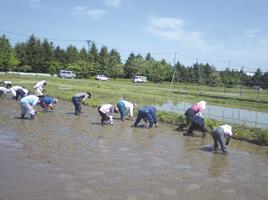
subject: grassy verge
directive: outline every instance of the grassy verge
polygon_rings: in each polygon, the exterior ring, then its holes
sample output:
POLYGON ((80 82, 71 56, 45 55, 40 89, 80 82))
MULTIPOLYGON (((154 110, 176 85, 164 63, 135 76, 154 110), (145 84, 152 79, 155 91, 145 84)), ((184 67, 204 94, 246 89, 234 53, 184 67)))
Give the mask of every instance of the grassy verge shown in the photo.
MULTIPOLYGON (((261 145, 268 145, 268 129, 254 128, 248 127, 244 125, 234 124, 227 123, 229 124, 233 127, 233 131, 234 135, 233 138, 239 140, 245 141, 256 144, 261 145)), ((165 112, 158 112, 158 119, 161 121, 175 125, 177 125, 183 122, 184 122, 184 116, 181 114, 165 112)), ((206 125, 210 133, 211 133, 213 128, 223 124, 225 122, 206 118, 206 125)))
MULTIPOLYGON (((229 107, 249 109, 259 111, 259 110, 268 112, 268 103, 265 103, 265 98, 268 99, 267 91, 261 93, 263 99, 261 103, 253 97, 251 89, 247 92, 248 98, 244 98, 246 95, 241 98, 230 98, 230 95, 235 96, 242 92, 236 88, 226 92, 226 89, 220 88, 210 88, 206 86, 197 86, 195 85, 186 87, 183 85, 178 84, 171 88, 170 83, 156 84, 151 83, 143 84, 135 84, 128 80, 99 81, 92 79, 83 80, 79 79, 70 80, 66 79, 62 79, 55 77, 38 77, 12 76, 8 76, 0 76, 0 80, 9 80, 18 85, 22 85, 32 91, 35 83, 40 80, 45 79, 47 80, 48 84, 46 88, 46 94, 65 100, 69 101, 74 94, 78 92, 84 92, 88 91, 92 93, 92 98, 85 103, 90 106, 96 107, 104 103, 108 103, 115 104, 121 98, 137 103, 140 108, 143 105, 149 105, 162 104, 168 101, 177 102, 183 101, 191 103, 201 100, 206 100, 209 104, 229 107), (199 92, 197 94, 194 88, 198 87, 199 92)), ((230 124, 233 126, 234 138, 261 145, 268 145, 268 129, 252 128, 236 124, 230 124)), ((178 113, 158 112, 158 117, 160 121, 174 124, 178 124, 184 120, 184 116, 178 113)), ((211 129, 223 123, 223 122, 210 119, 206 119, 207 128, 211 129)), ((246 94, 246 89, 242 91, 246 94)))

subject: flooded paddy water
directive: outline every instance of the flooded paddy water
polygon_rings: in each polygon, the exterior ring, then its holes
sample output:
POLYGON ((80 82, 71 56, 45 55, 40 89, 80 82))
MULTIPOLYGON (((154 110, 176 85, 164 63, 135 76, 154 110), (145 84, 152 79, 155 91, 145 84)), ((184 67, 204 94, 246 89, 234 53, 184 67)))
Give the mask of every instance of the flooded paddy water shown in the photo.
POLYGON ((84 107, 82 115, 77 117, 73 114, 73 105, 68 102, 59 102, 54 112, 39 113, 33 121, 17 119, 20 115, 19 103, 9 99, 1 98, 0 103, 1 108, 0 123, 0 200, 7 200, 19 199, 24 200, 46 200, 57 199, 72 200, 76 199, 115 200, 197 199, 233 199, 254 200, 268 199, 268 148, 232 140, 229 146, 229 155, 225 156, 203 150, 206 145, 212 144, 212 138, 190 137, 182 136, 182 132, 174 131, 176 127, 160 123, 158 128, 149 129, 141 128, 131 128, 132 122, 115 120, 114 126, 100 126, 100 119, 96 108, 84 107))

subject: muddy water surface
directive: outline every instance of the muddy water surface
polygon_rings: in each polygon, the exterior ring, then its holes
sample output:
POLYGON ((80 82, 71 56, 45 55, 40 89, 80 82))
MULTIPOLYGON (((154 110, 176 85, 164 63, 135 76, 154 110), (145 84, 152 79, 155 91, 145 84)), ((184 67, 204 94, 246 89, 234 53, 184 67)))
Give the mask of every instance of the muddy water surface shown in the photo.
POLYGON ((229 149, 230 154, 226 156, 205 151, 203 147, 212 143, 210 135, 205 139, 198 137, 184 137, 181 132, 174 131, 175 127, 159 123, 159 127, 148 130, 144 128, 131 128, 131 121, 122 122, 115 120, 114 126, 103 126, 99 124, 100 119, 95 108, 89 108, 83 107, 83 114, 78 117, 74 116, 72 103, 60 102, 53 112, 39 113, 34 121, 17 119, 20 114, 19 105, 13 100, 1 98, 0 106, 0 200, 22 199, 29 200, 73 199, 115 200, 196 199, 248 199, 252 200, 267 199, 268 195, 268 149, 243 142, 231 141, 229 149))

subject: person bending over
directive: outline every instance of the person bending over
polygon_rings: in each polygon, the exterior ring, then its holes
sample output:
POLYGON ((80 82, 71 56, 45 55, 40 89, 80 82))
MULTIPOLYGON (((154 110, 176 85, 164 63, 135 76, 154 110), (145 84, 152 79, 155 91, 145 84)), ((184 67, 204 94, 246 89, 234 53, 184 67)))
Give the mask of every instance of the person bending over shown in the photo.
POLYGON ((184 114, 186 118, 186 123, 181 124, 177 129, 179 130, 183 130, 184 127, 190 126, 193 118, 198 112, 203 112, 206 108, 206 103, 205 101, 202 101, 198 102, 194 104, 189 108, 186 110, 184 114))
POLYGON ((152 128, 152 127, 154 123, 156 128, 157 126, 157 121, 156 112, 156 108, 152 106, 146 106, 141 108, 140 108, 138 112, 138 115, 134 124, 132 125, 135 127, 137 127, 138 124, 141 120, 142 118, 146 123, 148 120, 149 124, 149 127, 147 128, 152 128))
POLYGON ((85 93, 78 93, 72 97, 72 102, 75 108, 75 115, 80 115, 82 110, 81 102, 82 104, 82 102, 85 103, 85 100, 89 98, 91 98, 91 93, 89 92, 85 93))
POLYGON ((212 134, 212 135, 214 142, 214 151, 217 151, 220 143, 221 149, 223 154, 227 154, 228 153, 227 148, 226 146, 228 145, 233 134, 232 131, 232 127, 229 125, 226 124, 219 126, 213 129, 212 134), (226 142, 225 140, 226 138, 226 142))
POLYGON ((46 96, 42 98, 40 98, 40 99, 39 105, 45 110, 43 111, 53 110, 55 107, 58 101, 58 99, 50 96, 46 96))
POLYGON ((124 100, 120 100, 117 104, 117 107, 119 111, 120 115, 120 119, 123 121, 125 120, 123 119, 127 116, 129 116, 132 121, 134 120, 133 117, 133 111, 136 107, 136 104, 131 104, 133 103, 124 100))
POLYGON ((101 117, 101 124, 104 125, 106 121, 107 122, 109 123, 107 124, 113 125, 113 114, 114 112, 118 112, 117 107, 114 106, 110 104, 104 104, 98 107, 98 111, 101 117))
POLYGON ((188 136, 194 136, 193 131, 198 130, 196 131, 201 131, 203 133, 202 137, 206 137, 207 133, 207 128, 206 130, 204 118, 201 112, 198 112, 192 119, 190 127, 186 134, 183 135, 188 136))
POLYGON ((39 102, 39 97, 38 97, 35 95, 29 95, 24 97, 20 100, 21 114, 21 118, 24 119, 26 114, 30 114, 30 119, 34 119, 34 117, 36 113, 35 107, 39 102))

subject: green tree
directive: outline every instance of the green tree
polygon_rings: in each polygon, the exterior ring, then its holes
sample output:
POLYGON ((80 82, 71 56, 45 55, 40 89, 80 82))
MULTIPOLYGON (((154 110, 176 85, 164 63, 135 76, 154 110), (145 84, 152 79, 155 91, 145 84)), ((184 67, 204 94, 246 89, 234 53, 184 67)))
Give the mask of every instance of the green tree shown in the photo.
POLYGON ((8 39, 4 36, 0 37, 0 71, 4 71, 6 72, 10 70, 12 70, 19 64, 19 60, 16 58, 15 53, 12 48, 8 39))
POLYGON ((58 62, 62 63, 62 65, 68 64, 66 63, 69 61, 67 61, 65 53, 65 50, 60 48, 58 45, 54 50, 54 60, 58 62))
POLYGON ((67 63, 74 63, 78 60, 79 56, 79 53, 76 47, 71 45, 69 45, 66 50, 65 56, 66 56, 67 63))
POLYGON ((25 48, 25 65, 28 65, 32 67, 32 71, 35 72, 39 72, 41 71, 40 67, 43 61, 42 58, 41 49, 42 49, 40 40, 38 39, 33 35, 32 34, 26 43, 25 48))

